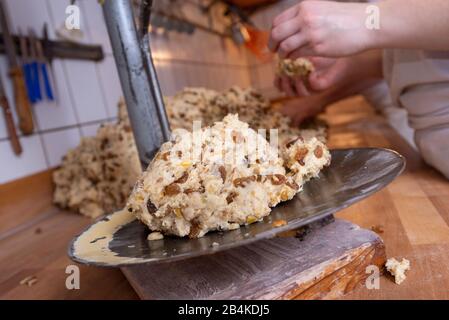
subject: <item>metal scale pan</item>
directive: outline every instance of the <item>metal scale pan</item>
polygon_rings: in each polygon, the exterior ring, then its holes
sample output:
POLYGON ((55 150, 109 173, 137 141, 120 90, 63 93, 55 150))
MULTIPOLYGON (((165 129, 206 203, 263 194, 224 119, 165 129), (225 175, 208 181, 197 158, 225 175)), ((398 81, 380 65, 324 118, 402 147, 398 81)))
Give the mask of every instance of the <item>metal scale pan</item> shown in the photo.
POLYGON ((124 266, 134 264, 168 262, 213 253, 243 245, 247 245, 257 240, 271 238, 277 234, 303 226, 331 215, 342 209, 371 195, 387 185, 403 171, 405 162, 402 156, 392 150, 372 148, 333 150, 331 165, 322 171, 319 177, 308 182, 302 191, 291 200, 275 207, 270 215, 260 222, 245 226, 233 231, 208 233, 203 238, 195 239, 168 237, 155 241, 148 241, 147 236, 149 232, 148 228, 137 220, 127 211, 119 211, 95 223, 74 239, 69 248, 69 256, 77 262, 99 266, 124 266), (280 219, 287 221, 286 225, 275 228, 271 222, 280 219))

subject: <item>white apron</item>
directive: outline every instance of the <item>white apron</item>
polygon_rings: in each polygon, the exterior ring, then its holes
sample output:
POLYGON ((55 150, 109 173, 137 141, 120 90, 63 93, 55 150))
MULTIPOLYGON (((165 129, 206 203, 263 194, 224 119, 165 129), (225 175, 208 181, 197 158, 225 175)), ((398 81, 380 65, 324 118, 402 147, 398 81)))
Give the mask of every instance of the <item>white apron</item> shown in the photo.
POLYGON ((415 131, 415 142, 424 160, 449 178, 449 52, 393 49, 384 51, 384 77, 389 87, 393 103, 407 110, 410 125, 415 131))

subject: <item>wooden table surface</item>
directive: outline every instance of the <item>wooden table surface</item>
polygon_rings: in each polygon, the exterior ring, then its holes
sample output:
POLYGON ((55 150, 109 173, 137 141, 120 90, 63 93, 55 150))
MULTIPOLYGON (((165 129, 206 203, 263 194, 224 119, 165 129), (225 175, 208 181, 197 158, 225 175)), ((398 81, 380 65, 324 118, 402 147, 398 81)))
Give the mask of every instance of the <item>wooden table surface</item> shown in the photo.
MULTIPOLYGON (((411 269, 405 282, 401 285, 396 285, 388 277, 381 277, 379 290, 369 290, 361 286, 344 298, 349 299, 449 299, 449 183, 435 171, 424 164, 416 151, 394 132, 382 117, 378 116, 360 96, 329 107, 325 116, 330 126, 330 147, 335 148, 368 146, 392 148, 405 156, 408 162, 406 171, 389 186, 371 197, 340 212, 337 216, 351 221, 365 228, 380 226, 383 230, 381 236, 385 241, 388 257, 408 258, 411 262, 411 269)), ((68 242, 92 221, 87 218, 57 209, 51 203, 52 186, 49 172, 44 172, 30 177, 0 186, 0 299, 134 299, 138 298, 120 270, 80 266, 81 289, 68 291, 65 286, 67 265, 75 264, 65 256, 68 242), (20 285, 20 281, 29 276, 35 276, 37 281, 33 286, 20 285)))

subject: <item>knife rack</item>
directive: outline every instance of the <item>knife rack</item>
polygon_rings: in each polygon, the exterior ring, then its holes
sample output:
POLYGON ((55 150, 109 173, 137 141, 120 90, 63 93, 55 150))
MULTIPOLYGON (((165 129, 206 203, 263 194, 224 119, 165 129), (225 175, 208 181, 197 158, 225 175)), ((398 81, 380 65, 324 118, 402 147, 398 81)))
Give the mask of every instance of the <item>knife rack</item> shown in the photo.
MULTIPOLYGON (((44 55, 46 56, 47 60, 51 62, 55 58, 67 59, 84 60, 93 61, 97 62, 104 59, 104 55, 103 50, 101 45, 92 45, 80 44, 68 41, 51 40, 42 38, 39 38, 36 40, 41 41, 44 49, 44 55)), ((16 48, 17 55, 21 56, 22 54, 20 48, 19 41, 19 37, 13 34, 13 38, 16 48)), ((0 34, 0 53, 5 53, 4 43, 2 34, 0 34)))

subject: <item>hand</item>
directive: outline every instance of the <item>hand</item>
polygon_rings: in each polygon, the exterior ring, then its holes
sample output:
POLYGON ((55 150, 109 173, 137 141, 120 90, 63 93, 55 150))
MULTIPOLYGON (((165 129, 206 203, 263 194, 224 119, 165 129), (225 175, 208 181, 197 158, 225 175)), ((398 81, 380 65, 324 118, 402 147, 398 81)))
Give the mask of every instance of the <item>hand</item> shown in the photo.
POLYGON ((302 2, 285 11, 274 19, 269 42, 269 48, 273 51, 277 51, 282 58, 290 58, 295 59, 299 57, 310 56, 333 57, 345 56, 357 53, 365 50, 369 48, 372 31, 365 27, 365 21, 367 17, 366 8, 368 4, 352 3, 341 3, 329 1, 313 1, 311 0, 302 2))
POLYGON ((280 91, 285 93, 289 97, 303 97, 310 96, 309 90, 301 77, 295 78, 294 79, 287 76, 276 75, 274 82, 274 86, 280 91))
POLYGON ((275 85, 280 91, 284 92, 291 97, 295 96, 302 97, 306 97, 329 89, 348 80, 354 72, 355 67, 353 61, 354 58, 344 58, 336 59, 332 58, 310 57, 308 59, 314 64, 314 70, 306 81, 300 77, 294 79, 284 76, 277 76, 275 79, 275 85))
POLYGON ((305 120, 316 115, 321 112, 328 103, 328 98, 324 95, 315 95, 307 97, 298 99, 293 99, 285 103, 282 107, 280 111, 285 115, 291 118, 291 122, 293 126, 297 126, 301 124, 305 120))

